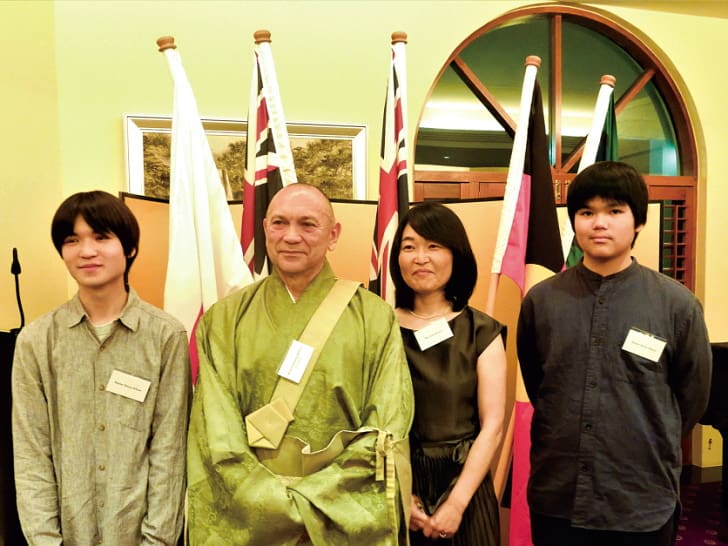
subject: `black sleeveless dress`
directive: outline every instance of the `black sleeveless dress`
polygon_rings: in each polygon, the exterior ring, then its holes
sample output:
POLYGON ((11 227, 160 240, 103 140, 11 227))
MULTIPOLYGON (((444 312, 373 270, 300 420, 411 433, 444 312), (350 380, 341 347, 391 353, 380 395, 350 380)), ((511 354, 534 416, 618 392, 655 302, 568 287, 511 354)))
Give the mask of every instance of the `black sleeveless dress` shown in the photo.
MULTIPOLYGON (((423 351, 419 347, 413 330, 401 328, 415 393, 415 416, 410 436, 413 479, 413 491, 423 502, 426 511, 430 514, 445 500, 460 473, 471 445, 480 428, 477 400, 477 358, 499 334, 505 338, 506 328, 488 315, 467 306, 461 313, 448 322, 454 336, 423 351)), ((409 532, 412 546, 431 544, 465 546, 500 546, 499 510, 491 476, 489 472, 467 506, 457 533, 450 539, 429 540, 420 532, 409 532)))

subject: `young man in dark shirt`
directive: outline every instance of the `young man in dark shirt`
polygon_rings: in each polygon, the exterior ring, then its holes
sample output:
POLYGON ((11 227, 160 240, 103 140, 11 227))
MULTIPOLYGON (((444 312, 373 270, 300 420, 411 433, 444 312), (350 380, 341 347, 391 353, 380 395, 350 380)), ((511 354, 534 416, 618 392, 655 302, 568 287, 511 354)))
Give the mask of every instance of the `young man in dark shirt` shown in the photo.
POLYGON ((570 184, 567 202, 569 217, 584 258, 579 264, 532 287, 522 302, 517 335, 518 356, 526 389, 534 408, 531 436, 531 469, 528 492, 534 546, 607 545, 663 546, 673 544, 678 521, 681 438, 691 430, 706 409, 711 372, 711 350, 700 304, 689 290, 669 277, 640 265, 631 255, 631 249, 646 220, 648 200, 646 183, 633 167, 620 162, 599 162, 581 172, 570 184))

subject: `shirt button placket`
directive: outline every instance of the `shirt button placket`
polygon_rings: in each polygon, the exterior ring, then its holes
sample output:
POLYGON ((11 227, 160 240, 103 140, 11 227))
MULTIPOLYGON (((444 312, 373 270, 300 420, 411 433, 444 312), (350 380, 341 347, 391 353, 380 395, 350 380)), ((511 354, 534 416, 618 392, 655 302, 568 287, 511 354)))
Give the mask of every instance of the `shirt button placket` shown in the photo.
POLYGON ((102 527, 106 503, 107 466, 105 462, 109 460, 108 447, 109 439, 106 434, 107 421, 106 408, 107 397, 105 380, 108 375, 103 371, 107 369, 106 356, 104 352, 104 343, 98 349, 94 369, 96 373, 97 393, 95 397, 94 419, 96 432, 93 436, 93 447, 96 464, 95 490, 96 516, 98 531, 96 544, 103 544, 102 527))
MULTIPOLYGON (((594 443, 593 422, 598 411, 599 403, 599 386, 602 375, 602 362, 604 358, 604 343, 607 338, 608 316, 607 296, 599 293, 594 295, 590 328, 591 334, 589 340, 590 344, 587 364, 585 372, 583 397, 582 401, 580 443, 577 465, 576 488, 572 518, 577 521, 586 521, 589 517, 590 507, 593 499, 591 492, 593 479, 595 451, 596 447, 594 443)), ((603 290, 603 286, 597 290, 603 290)))

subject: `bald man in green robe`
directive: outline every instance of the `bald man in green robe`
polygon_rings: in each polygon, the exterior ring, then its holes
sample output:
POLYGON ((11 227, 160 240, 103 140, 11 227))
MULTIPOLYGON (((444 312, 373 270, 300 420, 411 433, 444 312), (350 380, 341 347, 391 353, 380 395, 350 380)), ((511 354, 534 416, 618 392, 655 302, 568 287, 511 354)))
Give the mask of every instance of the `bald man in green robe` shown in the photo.
POLYGON ((188 445, 189 533, 191 545, 313 545, 317 546, 406 544, 410 487, 407 437, 413 416, 413 393, 398 325, 390 305, 359 286, 336 323, 312 369, 278 449, 250 446, 258 435, 245 426, 250 414, 269 404, 292 341, 298 339, 317 308, 336 281, 325 254, 334 249, 341 229, 325 196, 315 187, 297 183, 279 191, 271 202, 264 222, 267 252, 275 268, 270 276, 218 302, 202 318, 197 331, 200 372, 193 404, 188 445))

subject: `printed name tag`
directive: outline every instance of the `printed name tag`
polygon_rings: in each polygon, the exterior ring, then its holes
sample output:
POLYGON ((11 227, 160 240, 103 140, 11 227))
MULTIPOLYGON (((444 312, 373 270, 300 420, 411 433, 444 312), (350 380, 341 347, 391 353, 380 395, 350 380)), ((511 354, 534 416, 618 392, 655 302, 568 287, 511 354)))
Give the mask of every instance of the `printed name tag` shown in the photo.
POLYGON ((445 318, 441 318, 416 331, 414 334, 422 352, 427 349, 453 336, 453 333, 449 326, 448 322, 445 318))
POLYGON ((314 352, 314 348, 294 339, 278 371, 278 375, 294 382, 299 383, 314 352))
POLYGON ((152 381, 147 380, 122 372, 118 370, 114 370, 105 389, 108 391, 140 402, 144 402, 146 396, 152 381))
POLYGON ((658 362, 666 344, 666 341, 649 333, 635 328, 631 328, 625 339, 622 349, 654 362, 658 362))

